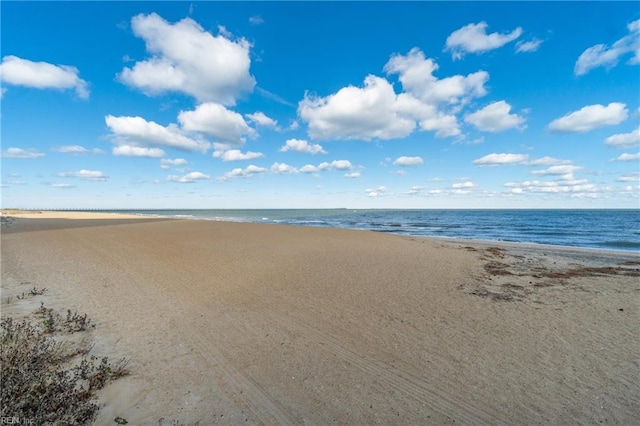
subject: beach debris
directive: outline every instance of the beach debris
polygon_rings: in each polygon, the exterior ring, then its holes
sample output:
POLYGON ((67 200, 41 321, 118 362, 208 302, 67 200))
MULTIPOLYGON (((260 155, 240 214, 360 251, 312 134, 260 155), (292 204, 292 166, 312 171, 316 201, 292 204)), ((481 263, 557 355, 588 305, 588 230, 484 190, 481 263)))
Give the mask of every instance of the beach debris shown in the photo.
MULTIPOLYGON (((482 270, 473 281, 458 286, 468 293, 495 301, 524 301, 529 300, 539 303, 546 292, 561 289, 569 289, 586 291, 581 279, 587 278, 610 277, 640 277, 640 261, 635 260, 599 259, 598 263, 584 262, 585 257, 571 257, 567 263, 565 254, 549 254, 544 252, 530 253, 523 255, 517 250, 509 250, 498 247, 490 247, 478 251, 479 257, 483 262, 482 270)), ((460 247, 468 252, 473 247, 460 247)), ((590 291, 598 294, 601 290, 594 289, 590 291)))
POLYGON ((11 216, 6 216, 2 215, 4 216, 0 216, 0 227, 2 227, 10 225, 16 220, 16 218, 11 216))

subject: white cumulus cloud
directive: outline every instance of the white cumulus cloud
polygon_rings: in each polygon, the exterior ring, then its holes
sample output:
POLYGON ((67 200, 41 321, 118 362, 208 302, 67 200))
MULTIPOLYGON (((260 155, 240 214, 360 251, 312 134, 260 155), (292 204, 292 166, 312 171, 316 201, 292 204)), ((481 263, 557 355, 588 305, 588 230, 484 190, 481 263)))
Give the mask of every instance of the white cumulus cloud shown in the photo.
POLYGON ((308 123, 309 135, 316 139, 360 139, 364 140, 401 138, 410 134, 415 128, 415 121, 400 116, 395 110, 394 105, 397 97, 392 86, 387 80, 370 74, 365 79, 363 87, 348 86, 327 97, 317 97, 306 93, 304 99, 299 102, 298 113, 301 118, 308 123))
POLYGON ((573 165, 556 165, 548 167, 547 169, 533 171, 532 174, 537 175, 568 175, 578 171, 582 169, 581 167, 573 165))
POLYGON ((335 160, 330 163, 330 168, 337 170, 351 170, 353 166, 351 162, 347 160, 335 160))
POLYGON ((588 48, 581 54, 576 62, 574 69, 574 73, 579 76, 587 73, 593 69, 599 67, 611 68, 617 65, 620 59, 628 53, 633 54, 627 63, 636 65, 640 63, 640 18, 628 24, 627 28, 630 33, 614 42, 612 46, 608 46, 604 44, 597 44, 588 48))
POLYGON ((518 128, 522 129, 525 119, 519 115, 510 113, 512 107, 506 101, 498 101, 492 103, 477 111, 466 115, 465 121, 471 124, 479 130, 490 132, 499 132, 514 128, 518 128))
POLYGON ((542 40, 536 38, 526 41, 520 41, 516 43, 516 53, 534 52, 538 50, 542 44, 542 40))
POLYGON ((636 171, 623 175, 616 179, 616 181, 623 182, 636 182, 640 183, 640 171, 636 171))
POLYGON ((614 161, 636 161, 640 160, 640 153, 636 153, 632 154, 628 153, 624 153, 614 159, 616 160, 614 161))
POLYGON ((551 181, 540 181, 536 180, 532 181, 513 182, 509 182, 503 185, 509 188, 511 193, 516 194, 532 193, 553 194, 570 194, 573 196, 589 196, 589 194, 594 195, 598 190, 597 186, 589 183, 585 180, 575 181, 569 181, 562 179, 551 181))
POLYGON ((406 192, 406 194, 412 196, 420 194, 426 188, 422 186, 414 185, 406 192))
POLYGON ((331 162, 323 162, 316 166, 308 164, 299 169, 300 172, 305 173, 314 173, 322 171, 333 170, 348 171, 352 170, 353 166, 349 160, 335 160, 331 162))
POLYGON ((399 166, 415 166, 424 164, 424 162, 422 158, 418 156, 411 157, 405 156, 401 156, 394 161, 393 164, 399 166))
POLYGON ((17 158, 30 159, 44 157, 46 154, 42 153, 35 149, 25 149, 21 148, 11 147, 6 150, 1 152, 1 156, 4 158, 17 158))
POLYGON ((36 62, 10 55, 4 57, 0 66, 0 78, 3 83, 12 85, 42 89, 74 89, 79 98, 86 99, 89 97, 88 83, 79 77, 79 73, 78 69, 72 66, 64 65, 55 65, 45 62, 36 62))
POLYGON ((161 159, 160 162, 160 167, 163 169, 168 169, 172 167, 170 166, 180 166, 185 165, 187 164, 187 160, 182 158, 177 158, 175 159, 161 159))
POLYGON ((134 34, 145 41, 146 49, 151 56, 145 60, 137 62, 130 68, 125 67, 119 75, 120 80, 130 86, 140 89, 146 94, 153 95, 169 91, 185 93, 194 97, 201 102, 215 102, 227 105, 235 105, 237 98, 244 92, 251 92, 255 85, 255 79, 250 73, 250 43, 243 39, 231 40, 229 33, 219 28, 220 34, 216 36, 206 31, 192 19, 186 18, 171 24, 154 12, 148 15, 140 14, 132 18, 131 25, 134 34))
POLYGON ((76 187, 76 185, 72 184, 64 183, 52 183, 50 186, 54 188, 67 189, 77 188, 76 187))
POLYGON ((437 114, 431 117, 420 120, 419 123, 420 129, 426 131, 435 131, 435 136, 440 138, 460 135, 461 132, 458 123, 457 118, 453 115, 438 112, 437 114))
POLYGON ((254 15, 249 18, 249 23, 252 25, 259 25, 263 23, 264 23, 264 19, 259 15, 254 15))
POLYGON ((151 148, 134 146, 126 145, 119 145, 121 146, 113 147, 112 154, 116 156, 142 157, 153 158, 159 158, 163 157, 165 153, 162 149, 156 148, 151 148))
POLYGON ((231 171, 226 173, 221 177, 217 180, 226 181, 237 178, 249 178, 257 174, 262 174, 268 171, 266 170, 268 169, 253 165, 250 165, 243 169, 241 168, 236 168, 231 171))
MULTIPOLYGON (((534 193, 545 194, 562 194, 567 195, 573 198, 585 197, 596 198, 598 194, 602 189, 584 179, 575 179, 572 173, 564 174, 550 181, 544 181, 534 180, 530 181, 508 182, 503 185, 510 189, 510 194, 516 194, 534 193)), ((550 173, 554 175, 558 173, 550 173)))
POLYGON ((572 162, 568 160, 565 160, 557 159, 553 157, 546 156, 541 158, 532 160, 526 163, 527 165, 534 166, 545 166, 563 164, 568 164, 572 162))
POLYGON ((218 142, 234 146, 242 145, 246 140, 246 136, 253 137, 257 135, 256 131, 247 124, 242 115, 228 109, 221 104, 209 102, 198 105, 195 110, 189 111, 181 111, 178 116, 178 120, 184 130, 191 132, 200 132, 214 137, 218 142))
POLYGON ((112 133, 112 137, 117 144, 124 145, 173 148, 188 151, 206 151, 210 144, 206 141, 194 139, 187 136, 174 123, 166 127, 152 121, 148 121, 141 117, 123 116, 118 117, 109 115, 105 117, 105 121, 112 133))
POLYGON ((599 104, 589 105, 584 107, 577 111, 569 113, 551 122, 548 127, 550 131, 561 132, 586 132, 601 127, 609 125, 616 125, 627 119, 628 111, 625 103, 613 102, 606 106, 599 104))
POLYGON ((480 158, 473 161, 474 164, 481 166, 494 166, 508 164, 520 164, 528 160, 528 155, 521 154, 505 153, 493 153, 484 156, 480 158))
POLYGON ((285 163, 281 163, 277 162, 272 165, 270 169, 272 173, 279 174, 294 174, 299 172, 296 168, 285 163))
POLYGON ((461 133, 456 116, 440 110, 437 105, 428 103, 430 101, 424 101, 420 100, 410 93, 401 93, 398 96, 394 106, 395 110, 402 116, 418 122, 419 128, 424 131, 434 131, 437 138, 455 136, 461 133))
POLYGON ((191 172, 187 174, 182 176, 172 175, 167 176, 167 180, 171 182, 182 183, 192 183, 199 180, 207 180, 211 177, 201 172, 195 172, 191 172))
POLYGON ((518 38, 523 32, 522 28, 518 27, 509 33, 500 33, 496 32, 489 34, 486 32, 488 25, 485 21, 475 24, 471 23, 453 32, 447 39, 444 51, 451 51, 453 59, 460 59, 467 53, 474 53, 479 54, 496 49, 518 38))
POLYGON ((605 142, 607 145, 619 148, 626 148, 640 146, 640 128, 638 128, 629 133, 616 134, 606 138, 605 142))
POLYGON ((241 161, 254 159, 263 157, 264 155, 262 153, 249 151, 244 153, 239 150, 234 149, 232 150, 215 150, 212 157, 219 158, 223 161, 227 162, 234 161, 241 161))
POLYGON ((299 124, 297 120, 293 120, 289 126, 288 125, 287 130, 297 130, 299 128, 299 124))
POLYGON ((365 194, 366 192, 368 197, 373 198, 381 197, 387 194, 388 190, 388 188, 384 186, 379 186, 376 188, 371 188, 365 189, 365 194))
POLYGON ((487 92, 484 86, 490 77, 486 71, 480 71, 466 75, 455 75, 443 78, 437 78, 432 74, 438 69, 438 65, 418 48, 413 48, 405 55, 393 54, 382 70, 388 75, 397 74, 404 90, 398 94, 392 85, 386 78, 370 75, 365 78, 363 88, 350 85, 326 97, 320 97, 306 93, 298 108, 299 117, 308 123, 310 137, 316 139, 359 139, 363 140, 404 138, 417 129, 435 132, 436 137, 448 137, 460 135, 461 131, 455 114, 473 98, 484 96, 487 92))
POLYGON ((318 166, 307 164, 299 169, 300 172, 305 173, 315 173, 321 170, 318 166))
POLYGON ((72 178, 78 178, 86 180, 97 181, 105 181, 109 178, 103 172, 84 169, 82 169, 76 172, 65 172, 57 174, 59 177, 72 178))
POLYGON ((469 99, 486 95, 484 84, 489 80, 489 74, 485 71, 479 71, 466 75, 455 75, 439 79, 432 74, 440 68, 433 59, 427 58, 419 48, 412 48, 407 55, 393 55, 384 67, 384 71, 388 74, 398 74, 404 90, 427 104, 449 103, 454 104, 461 102, 465 102, 469 99))
POLYGON ((54 151, 62 153, 75 154, 85 154, 90 152, 88 149, 82 146, 78 145, 66 145, 55 148, 54 151))
POLYGON ((326 152, 321 145, 317 144, 310 144, 307 140, 294 139, 290 139, 278 150, 281 152, 293 151, 294 152, 312 154, 326 154, 326 152))
POLYGON ((490 77, 486 71, 479 71, 466 75, 455 75, 443 78, 438 78, 432 74, 440 68, 433 59, 427 58, 419 48, 413 48, 405 55, 398 54, 392 55, 384 67, 384 71, 389 75, 398 74, 404 92, 399 94, 395 103, 395 109, 401 116, 417 120, 421 131, 436 131, 436 137, 445 137, 456 136, 461 133, 456 116, 453 114, 472 99, 486 95, 487 91, 484 86, 490 77), (443 109, 451 106, 449 110, 443 109))
POLYGON ((277 121, 269 117, 262 112, 258 111, 258 112, 251 114, 244 114, 249 120, 257 125, 268 127, 277 127, 277 121))
POLYGON ((452 188, 457 189, 469 189, 477 187, 478 186, 471 181, 466 181, 462 183, 457 183, 452 185, 452 188))

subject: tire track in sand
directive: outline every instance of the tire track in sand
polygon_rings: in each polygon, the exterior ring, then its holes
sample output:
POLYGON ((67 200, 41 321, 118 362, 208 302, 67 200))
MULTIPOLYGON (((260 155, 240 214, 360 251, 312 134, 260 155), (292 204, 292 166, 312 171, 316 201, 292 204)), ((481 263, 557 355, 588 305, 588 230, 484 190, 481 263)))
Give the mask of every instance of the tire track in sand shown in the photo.
POLYGON ((233 367, 227 356, 225 355, 212 344, 206 341, 197 333, 188 333, 197 338, 198 354, 205 363, 210 365, 209 359, 212 355, 217 362, 215 366, 219 368, 223 374, 228 384, 234 390, 236 395, 241 395, 244 403, 249 409, 253 415, 257 417, 261 423, 269 425, 292 425, 297 424, 289 416, 275 401, 270 398, 269 394, 253 380, 250 376, 243 373, 238 369, 233 367))
MULTIPOLYGON (((326 346, 338 356, 380 382, 384 387, 396 390, 401 394, 422 404, 447 418, 469 424, 500 424, 499 420, 412 374, 395 368, 346 346, 338 337, 318 329, 293 316, 285 317, 269 311, 261 313, 284 330, 290 330, 326 346)), ((177 332, 192 348, 204 366, 217 376, 216 384, 220 385, 225 396, 250 412, 255 423, 288 425, 296 423, 282 406, 249 375, 234 366, 233 358, 216 344, 215 335, 229 334, 229 330, 221 327, 231 325, 228 320, 218 324, 213 321, 208 324, 209 330, 202 335, 184 322, 176 321, 173 335, 177 332)), ((118 251, 104 249, 101 241, 82 238, 82 233, 73 230, 66 240, 68 251, 72 249, 99 257, 102 263, 111 263, 113 270, 125 280, 115 280, 112 275, 112 282, 145 282, 145 271, 139 271, 134 250, 127 246, 118 251)), ((120 299, 119 312, 124 313, 142 309, 160 310, 169 313, 175 318, 180 318, 183 306, 193 306, 193 298, 200 290, 199 285, 191 289, 193 293, 177 291, 172 294, 173 301, 162 292, 149 288, 145 291, 125 289, 119 284, 119 291, 131 298, 120 299), (182 303, 175 303, 177 298, 182 303)), ((118 232, 106 233, 101 237, 108 242, 104 246, 114 247, 118 232)), ((259 298, 261 293, 244 286, 243 291, 252 293, 259 298)), ((199 313, 207 314, 202 309, 199 313)))
MULTIPOLYGON (((297 424, 251 377, 234 367, 231 356, 222 352, 215 343, 215 339, 207 339, 191 327, 177 321, 172 324, 173 329, 191 346, 207 370, 216 372, 219 378, 215 381, 226 396, 248 411, 252 422, 267 425, 292 425, 297 424)), ((118 271, 118 275, 124 279, 111 279, 113 283, 145 282, 145 274, 140 272, 136 257, 129 247, 123 247, 123 251, 115 251, 108 248, 117 245, 118 236, 116 232, 110 234, 105 232, 102 236, 103 241, 83 238, 76 233, 68 233, 66 240, 67 250, 75 249, 79 253, 86 253, 85 257, 94 256, 103 264, 111 263, 114 271, 118 271), (104 244, 105 239, 108 243, 104 244)), ((185 292, 176 292, 169 297, 158 291, 133 291, 121 287, 117 293, 128 295, 117 302, 118 310, 121 314, 113 313, 117 315, 142 309, 149 309, 153 312, 161 311, 171 313, 175 319, 183 315, 182 306, 190 306, 192 302, 185 292), (172 298, 181 299, 184 305, 175 302, 172 298)), ((210 332, 221 335, 230 331, 221 329, 212 322, 209 326, 210 332)))
POLYGON ((334 336, 308 325, 300 318, 294 317, 295 321, 287 321, 268 312, 262 312, 265 316, 285 329, 296 332, 331 349, 334 353, 384 384, 409 397, 418 401, 442 415, 450 419, 472 425, 478 425, 491 424, 496 425, 505 423, 491 415, 463 401, 449 393, 408 372, 400 370, 385 363, 359 353, 345 346, 334 336))

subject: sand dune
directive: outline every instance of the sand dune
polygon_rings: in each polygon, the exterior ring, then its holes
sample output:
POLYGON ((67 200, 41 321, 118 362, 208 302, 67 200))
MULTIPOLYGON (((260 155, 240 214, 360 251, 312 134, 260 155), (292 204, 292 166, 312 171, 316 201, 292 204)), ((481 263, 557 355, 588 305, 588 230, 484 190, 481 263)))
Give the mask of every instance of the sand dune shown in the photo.
POLYGON ((5 296, 19 293, 29 286, 48 287, 47 304, 86 311, 98 324, 93 334, 99 354, 130 359, 132 374, 103 389, 98 424, 112 424, 115 416, 125 417, 132 424, 235 424, 468 424, 595 423, 632 424, 640 422, 640 367, 638 357, 640 321, 640 255, 633 254, 411 238, 371 232, 240 223, 89 216, 82 220, 62 219, 74 216, 42 216, 36 219, 25 216, 2 229, 2 315, 18 314, 29 306, 17 303, 5 304, 5 296))

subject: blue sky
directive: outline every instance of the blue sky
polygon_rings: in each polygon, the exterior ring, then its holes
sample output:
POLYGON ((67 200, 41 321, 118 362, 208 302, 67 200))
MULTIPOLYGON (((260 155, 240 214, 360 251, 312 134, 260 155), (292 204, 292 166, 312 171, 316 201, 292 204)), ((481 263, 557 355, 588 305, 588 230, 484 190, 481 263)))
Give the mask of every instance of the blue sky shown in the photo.
POLYGON ((28 208, 569 208, 639 208, 640 189, 640 67, 640 9, 636 2, 469 2, 319 2, 104 2, 1 2, 2 206, 28 208))

